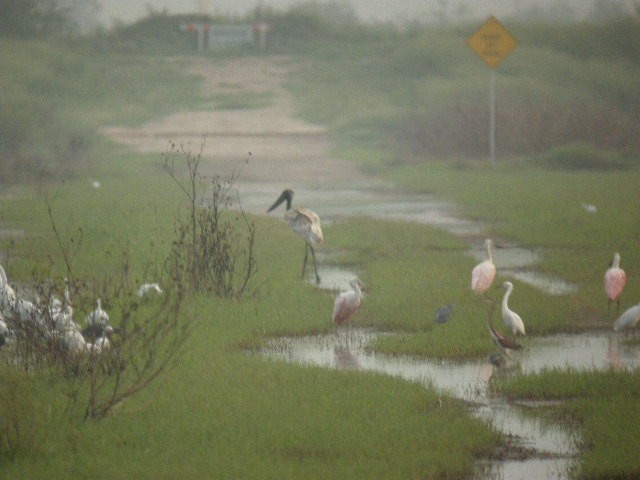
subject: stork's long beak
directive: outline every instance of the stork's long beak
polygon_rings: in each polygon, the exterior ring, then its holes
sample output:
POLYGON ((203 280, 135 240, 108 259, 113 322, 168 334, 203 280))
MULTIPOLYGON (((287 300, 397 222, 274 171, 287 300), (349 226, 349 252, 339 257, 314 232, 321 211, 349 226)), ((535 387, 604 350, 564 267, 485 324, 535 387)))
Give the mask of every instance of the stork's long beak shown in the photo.
POLYGON ((276 208, 286 200, 287 202, 287 209, 290 209, 291 205, 291 194, 289 190, 286 190, 282 192, 282 193, 275 202, 267 211, 267 214, 276 208))

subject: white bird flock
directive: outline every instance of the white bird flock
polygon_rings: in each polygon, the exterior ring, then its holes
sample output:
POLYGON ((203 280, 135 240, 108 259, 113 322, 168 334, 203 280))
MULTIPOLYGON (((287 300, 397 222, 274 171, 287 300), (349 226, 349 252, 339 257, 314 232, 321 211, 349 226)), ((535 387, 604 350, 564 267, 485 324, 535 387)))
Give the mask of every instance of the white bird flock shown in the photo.
MULTIPOLYGON (((17 296, 16 292, 9 283, 4 268, 0 264, 0 347, 10 342, 18 332, 34 332, 39 337, 46 341, 58 341, 69 352, 75 354, 100 354, 110 349, 111 345, 109 338, 114 331, 108 314, 102 307, 101 298, 96 299, 96 308, 86 316, 84 330, 73 318, 74 309, 70 299, 68 282, 65 286, 64 297, 63 301, 52 296, 47 304, 35 303, 17 296)), ((157 283, 141 285, 138 295, 143 296, 150 292, 161 295, 162 291, 157 283)))
MULTIPOLYGON (((64 301, 52 296, 46 306, 18 297, 9 283, 4 269, 0 265, 0 306, 3 320, 0 326, 0 335, 3 339, 1 343, 6 343, 8 339, 14 337, 16 332, 25 331, 35 332, 45 340, 50 341, 59 340, 67 351, 76 354, 102 352, 109 348, 108 336, 114 329, 108 324, 109 320, 107 313, 100 308, 103 315, 94 317, 101 322, 102 329, 100 335, 96 337, 93 343, 87 341, 79 325, 73 318, 73 306, 69 296, 68 283, 65 287, 64 301)), ((88 316, 93 316, 97 310, 88 316)), ((100 307, 100 299, 97 306, 100 307)))

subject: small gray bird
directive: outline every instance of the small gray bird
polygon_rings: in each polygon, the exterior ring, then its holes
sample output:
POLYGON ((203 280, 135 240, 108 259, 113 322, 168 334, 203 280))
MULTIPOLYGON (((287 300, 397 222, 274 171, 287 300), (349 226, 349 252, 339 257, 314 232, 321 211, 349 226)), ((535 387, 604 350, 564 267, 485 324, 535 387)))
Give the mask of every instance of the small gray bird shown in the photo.
POLYGON ((435 315, 435 319, 434 319, 436 323, 446 323, 450 318, 452 314, 453 310, 453 306, 454 305, 450 304, 449 305, 441 307, 437 310, 435 315))

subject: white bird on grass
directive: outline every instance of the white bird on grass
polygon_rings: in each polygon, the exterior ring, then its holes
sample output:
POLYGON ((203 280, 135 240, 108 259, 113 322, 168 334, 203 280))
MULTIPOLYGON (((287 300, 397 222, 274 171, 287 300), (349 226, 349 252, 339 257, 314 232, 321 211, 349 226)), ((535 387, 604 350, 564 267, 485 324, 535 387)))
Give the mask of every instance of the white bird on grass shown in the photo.
POLYGON ((484 244, 486 249, 488 258, 474 267, 472 271, 471 289, 477 293, 483 293, 490 288, 496 275, 496 268, 493 262, 492 255, 492 249, 493 243, 491 239, 486 239, 484 244))
POLYGON ((362 286, 361 282, 356 278, 349 282, 351 289, 341 293, 335 298, 332 319, 336 326, 340 325, 346 322, 350 325, 350 321, 354 315, 358 312, 363 297, 361 288, 362 286))
POLYGON ((159 295, 163 293, 161 288, 158 283, 144 283, 139 288, 137 293, 138 297, 142 298, 150 294, 155 294, 159 295))
POLYGON ((65 280, 64 301, 61 301, 54 297, 50 300, 49 309, 49 313, 52 321, 55 328, 61 331, 72 328, 80 331, 80 327, 73 319, 73 307, 71 303, 67 279, 65 280))
POLYGON ((514 288, 512 283, 508 281, 505 281, 502 286, 506 289, 502 302, 502 318, 506 327, 512 330, 514 337, 518 332, 525 336, 525 329, 524 324, 520 316, 509 308, 508 303, 509 298, 514 288))
POLYGON ((82 353, 86 351, 87 344, 84 338, 80 332, 74 329, 70 329, 63 332, 62 337, 65 346, 70 352, 75 353, 82 353))
POLYGON ((293 231, 305 241, 305 254, 302 272, 302 277, 304 278, 308 255, 308 251, 311 251, 316 277, 316 282, 320 284, 320 278, 318 273, 316 260, 313 246, 322 244, 323 240, 323 235, 318 215, 314 212, 306 208, 300 207, 291 209, 293 194, 293 190, 287 188, 267 211, 269 213, 281 204, 286 201, 286 210, 284 218, 293 231))
POLYGON ((640 320, 640 303, 626 310, 614 323, 613 328, 615 332, 619 331, 623 329, 628 330, 634 329, 640 320))
POLYGON ((100 354, 110 349, 111 347, 111 343, 109 339, 109 335, 115 330, 111 326, 107 326, 98 337, 96 337, 93 341, 86 344, 86 348, 89 353, 100 354))
POLYGON ((13 288, 9 284, 6 274, 2 266, 0 264, 0 307, 4 312, 14 307, 17 300, 16 294, 13 288))
POLYGON ((10 336, 11 332, 4 320, 0 314, 0 347, 1 347, 6 344, 9 336, 10 336))
POLYGON ((99 297, 96 301, 96 308, 92 312, 88 314, 86 318, 86 322, 88 326, 93 326, 95 325, 100 326, 107 326, 109 323, 109 316, 107 312, 101 308, 101 301, 99 297))

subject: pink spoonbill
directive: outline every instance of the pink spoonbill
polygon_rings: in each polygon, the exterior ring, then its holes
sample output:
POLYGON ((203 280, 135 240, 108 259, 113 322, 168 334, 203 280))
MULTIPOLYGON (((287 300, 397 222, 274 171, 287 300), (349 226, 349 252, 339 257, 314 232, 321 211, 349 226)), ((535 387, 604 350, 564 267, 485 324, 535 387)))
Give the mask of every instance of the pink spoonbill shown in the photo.
POLYGON ((617 304, 617 311, 619 311, 619 298, 626 284, 626 275, 624 270, 619 267, 620 261, 620 254, 616 252, 611 263, 609 268, 606 271, 604 277, 604 287, 608 300, 608 312, 610 312, 611 303, 615 301, 617 304))
POLYGON ((493 243, 491 239, 486 239, 484 244, 486 248, 488 258, 474 267, 472 271, 471 288, 477 293, 484 293, 490 288, 494 280, 496 273, 496 268, 493 263, 492 254, 492 249, 493 243))
POLYGON ((281 204, 286 201, 286 211, 284 217, 285 220, 292 230, 305 241, 305 254, 302 272, 302 277, 304 278, 308 255, 309 249, 312 255, 316 279, 316 283, 320 283, 320 278, 318 272, 314 249, 314 245, 320 245, 323 241, 323 235, 320 223, 320 218, 315 212, 303 207, 292 208, 293 190, 287 188, 267 211, 269 213, 281 204))
POLYGON ((351 289, 340 293, 335 299, 332 319, 336 326, 349 322, 358 311, 362 301, 363 296, 361 288, 363 286, 359 279, 355 278, 349 282, 351 289))

